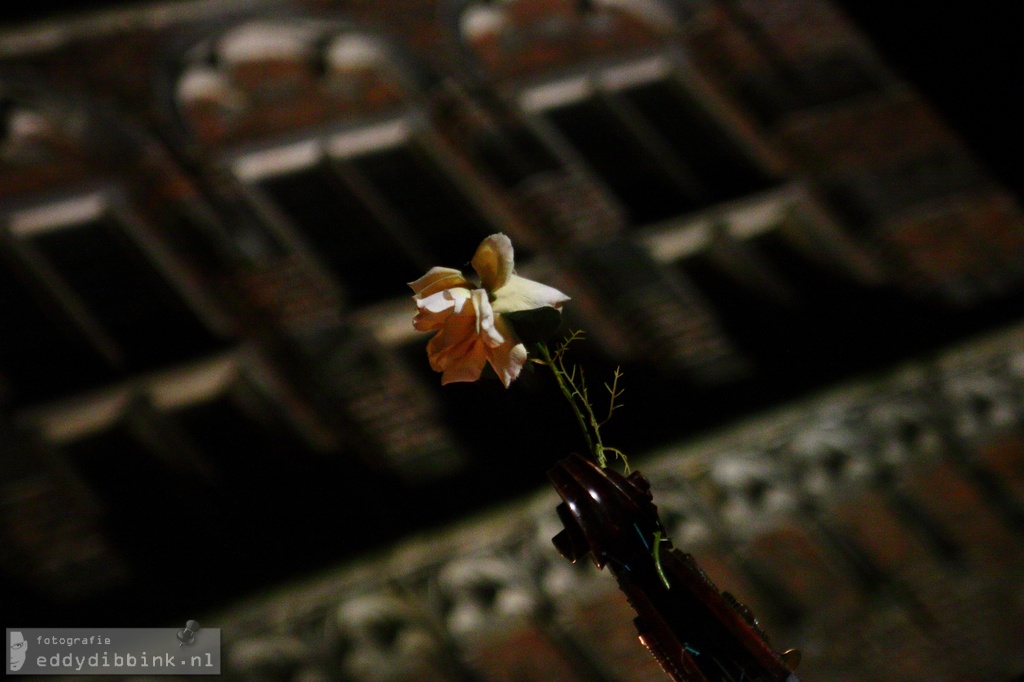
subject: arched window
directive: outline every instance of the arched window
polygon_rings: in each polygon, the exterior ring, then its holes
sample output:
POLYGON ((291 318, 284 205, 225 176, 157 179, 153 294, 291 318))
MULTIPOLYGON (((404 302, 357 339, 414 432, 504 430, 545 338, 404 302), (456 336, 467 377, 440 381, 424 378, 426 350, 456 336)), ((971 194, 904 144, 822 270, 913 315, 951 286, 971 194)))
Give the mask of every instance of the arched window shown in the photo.
POLYGON ((778 161, 758 139, 750 125, 691 67, 685 54, 670 40, 676 24, 669 9, 657 2, 577 2, 573 0, 508 0, 465 4, 459 22, 460 39, 480 70, 533 122, 535 131, 565 158, 579 163, 591 171, 619 199, 634 226, 641 227, 669 221, 696 210, 768 188, 779 169, 778 161))
MULTIPOLYGON (((118 379, 128 374, 147 371, 198 358, 218 348, 228 332, 224 316, 199 285, 195 276, 162 233, 174 210, 153 211, 140 192, 139 171, 159 174, 159 169, 145 167, 141 146, 126 132, 79 103, 15 83, 0 85, 0 183, 5 189, 5 201, 0 213, 0 310, 5 329, 0 340, 0 402, 17 406, 43 402, 118 379)), ((173 182, 172 170, 163 180, 173 182)))
MULTIPOLYGON (((408 283, 436 264, 463 264, 485 235, 505 229, 504 220, 470 166, 433 127, 423 100, 425 70, 386 37, 337 20, 290 18, 269 20, 245 20, 199 39, 180 55, 172 91, 175 112, 187 150, 207 168, 220 193, 232 195, 259 228, 265 252, 275 255, 260 265, 274 287, 289 273, 310 283, 295 301, 303 308, 324 289, 335 294, 323 319, 308 325, 322 340, 303 362, 310 363, 325 395, 334 396, 330 410, 343 403, 350 426, 354 422, 375 448, 371 456, 416 482, 449 474, 464 462, 464 452, 443 425, 429 392, 392 350, 403 343, 423 341, 408 324, 408 283), (392 325, 401 306, 402 325, 392 325)), ((298 329, 304 324, 285 321, 285 327, 298 329)))
MULTIPOLYGON (((711 25, 739 15, 737 3, 712 3, 688 8, 652 0, 453 0, 454 27, 474 74, 516 107, 533 132, 568 164, 579 168, 618 201, 628 218, 630 238, 673 280, 675 302, 686 301, 688 310, 671 326, 661 314, 656 326, 692 364, 709 358, 739 355, 748 361, 742 370, 718 373, 731 379, 754 372, 789 371, 783 357, 817 358, 822 363, 820 338, 826 315, 817 310, 835 311, 838 330, 850 311, 883 276, 879 265, 824 206, 815 191, 796 174, 756 117, 764 113, 748 105, 712 62, 711 46, 696 38, 711 25)), ((610 271, 626 258, 619 248, 597 268, 610 271)), ((769 88, 781 97, 785 89, 776 83, 769 88)), ((718 50, 728 50, 720 41, 711 41, 718 50)))
POLYGON ((247 21, 199 43, 186 53, 175 89, 177 107, 188 135, 239 182, 278 246, 306 257, 335 280, 349 305, 359 307, 407 294, 404 284, 435 263, 461 263, 484 235, 502 228, 500 219, 491 213, 471 173, 462 168, 433 129, 419 100, 421 87, 414 64, 382 37, 340 23, 298 19, 283 21, 247 21))

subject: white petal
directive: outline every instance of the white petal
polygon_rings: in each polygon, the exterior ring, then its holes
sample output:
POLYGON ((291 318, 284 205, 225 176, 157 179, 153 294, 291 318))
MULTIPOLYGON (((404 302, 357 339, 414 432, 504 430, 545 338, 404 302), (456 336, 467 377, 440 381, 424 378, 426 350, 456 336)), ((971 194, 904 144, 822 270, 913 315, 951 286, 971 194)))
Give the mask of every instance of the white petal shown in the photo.
POLYGON ((456 313, 461 313, 465 302, 470 299, 471 293, 468 289, 460 288, 446 289, 421 299, 416 300, 416 304, 419 309, 435 313, 441 312, 449 309, 456 313))
POLYGON ((528 358, 528 354, 524 344, 520 343, 514 345, 506 343, 500 346, 492 351, 492 355, 488 361, 506 388, 518 377, 528 358))
POLYGON ((446 291, 441 291, 421 299, 416 300, 416 304, 418 309, 434 313, 438 313, 450 309, 454 306, 454 300, 449 296, 445 296, 446 291))
POLYGON ((473 292, 473 305, 476 312, 476 333, 487 346, 493 348, 503 343, 505 339, 497 329, 495 323, 495 315, 485 290, 476 288, 473 292))
POLYGON ((543 307, 552 307, 556 309, 561 309, 562 304, 570 299, 566 294, 554 288, 513 274, 505 286, 494 292, 493 308, 496 313, 503 313, 530 310, 543 307))
POLYGON ((471 300, 473 291, 463 288, 457 288, 453 289, 448 289, 442 292, 445 297, 453 301, 454 307, 454 312, 458 314, 462 313, 464 306, 467 301, 471 300))
POLYGON ((480 277, 483 287, 492 293, 506 284, 508 280, 514 273, 514 256, 513 249, 510 239, 502 233, 497 233, 489 236, 483 240, 475 253, 471 262, 474 269, 480 277))

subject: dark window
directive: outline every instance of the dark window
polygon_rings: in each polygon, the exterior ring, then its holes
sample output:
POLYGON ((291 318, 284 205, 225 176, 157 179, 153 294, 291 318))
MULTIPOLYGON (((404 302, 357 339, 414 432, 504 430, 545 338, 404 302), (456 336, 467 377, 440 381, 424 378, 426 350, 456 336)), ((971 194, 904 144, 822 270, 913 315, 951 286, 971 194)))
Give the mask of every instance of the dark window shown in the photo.
POLYGON ((303 552, 322 552, 323 528, 339 521, 358 502, 365 500, 355 486, 366 480, 358 464, 344 457, 323 457, 313 454, 306 443, 269 400, 242 385, 236 385, 221 395, 176 409, 170 415, 189 441, 213 467, 209 511, 219 516, 224 532, 215 551, 227 551, 225 565, 238 566, 240 557, 274 548, 266 560, 267 565, 282 565, 295 547, 304 547, 303 552))
POLYGON ((792 289, 798 293, 802 304, 799 317, 792 321, 793 335, 802 340, 801 357, 804 363, 834 370, 838 356, 847 370, 884 362, 886 356, 919 342, 922 336, 930 333, 921 309, 890 288, 859 285, 839 265, 816 261, 778 233, 768 232, 751 239, 749 244, 784 277, 792 289))
POLYGON ((310 458, 310 448, 274 403, 243 383, 237 383, 222 393, 206 400, 183 406, 172 411, 174 418, 193 445, 214 465, 219 484, 246 489, 255 484, 272 488, 280 486, 284 477, 310 458))
MULTIPOLYGON (((430 368, 423 339, 404 345, 398 349, 407 365, 433 393, 446 425, 470 454, 478 456, 470 462, 469 471, 481 466, 497 473, 492 478, 495 492, 509 485, 520 485, 525 482, 522 473, 531 469, 524 464, 534 462, 538 468, 551 465, 553 453, 569 453, 578 443, 571 425, 571 410, 564 403, 551 377, 528 364, 508 389, 504 387, 489 366, 485 366, 483 377, 479 382, 441 385, 441 375, 430 368)), ((471 494, 486 495, 485 490, 474 490, 471 494)))
POLYGON ((422 266, 414 262, 396 243, 383 224, 325 163, 297 171, 264 179, 258 184, 295 223, 298 228, 346 289, 353 303, 364 304, 410 293, 404 284, 421 275, 422 266))
POLYGON ((792 288, 807 305, 822 305, 846 310, 845 315, 849 315, 850 307, 856 308, 858 298, 865 297, 867 291, 858 286, 839 265, 816 261, 804 253, 780 233, 774 230, 765 232, 748 240, 749 248, 756 250, 757 254, 771 264, 775 270, 783 275, 792 288))
POLYGON ((860 285, 836 264, 820 261, 805 253, 778 230, 770 230, 734 246, 756 260, 792 295, 783 297, 770 295, 771 288, 739 280, 716 260, 703 253, 682 260, 678 266, 710 302, 724 329, 758 364, 757 370, 762 380, 774 378, 790 387, 814 385, 888 361, 934 332, 926 315, 891 288, 860 285))
POLYGON ((468 262, 482 238, 491 231, 488 221, 426 153, 412 145, 397 145, 371 151, 352 157, 323 162, 308 168, 260 180, 258 184, 292 220, 349 292, 352 302, 357 306, 411 293, 404 284, 421 275, 431 264, 457 267, 468 262))
POLYGON ((62 446, 69 459, 101 500, 106 512, 103 521, 118 546, 131 554, 139 562, 157 562, 166 558, 168 542, 178 546, 186 546, 195 531, 195 524, 201 524, 201 514, 190 501, 195 481, 181 471, 160 461, 125 424, 119 424, 62 446))
POLYGON ((30 287, 0 263, 0 318, 3 328, 0 332, 0 371, 9 385, 12 403, 32 403, 54 398, 62 394, 72 393, 100 383, 111 378, 113 370, 88 341, 84 335, 42 290, 30 287))
POLYGON ((714 115, 700 100, 674 79, 663 79, 632 86, 544 110, 541 115, 553 124, 625 206, 634 226, 663 221, 713 204, 743 196, 770 187, 772 179, 744 147, 740 131, 731 131, 729 121, 714 115))
POLYGON ((738 343, 741 349, 755 360, 761 369, 786 359, 790 352, 799 350, 792 345, 796 338, 792 324, 792 311, 761 289, 740 281, 707 253, 702 252, 690 256, 679 262, 677 266, 681 272, 709 302, 714 313, 726 334, 738 343))
POLYGON ((732 139, 721 122, 716 121, 702 105, 689 93, 674 81, 655 81, 623 90, 620 95, 628 100, 700 181, 703 203, 713 203, 738 197, 766 188, 771 182, 742 150, 736 140, 732 139))
POLYGON ((425 245, 438 263, 455 265, 469 259, 481 239, 489 231, 487 222, 448 177, 444 175, 435 163, 418 150, 408 145, 403 145, 380 150, 354 158, 350 161, 369 181, 391 208, 395 210, 416 237, 419 243, 425 245))
POLYGON ((697 206, 653 156, 645 151, 639 141, 606 102, 594 98, 550 109, 543 113, 569 141, 623 203, 633 223, 639 225, 660 221, 692 210, 697 206))
POLYGON ((520 125, 483 133, 476 139, 476 150, 484 166, 488 168, 505 187, 511 189, 535 174, 561 170, 561 164, 548 148, 539 140, 533 132, 520 125))
POLYGON ((201 355, 216 345, 215 339, 182 297, 156 268, 145 252, 129 238, 122 226, 107 216, 84 224, 42 232, 31 237, 30 242, 49 262, 89 311, 119 345, 129 369, 144 369, 201 355))

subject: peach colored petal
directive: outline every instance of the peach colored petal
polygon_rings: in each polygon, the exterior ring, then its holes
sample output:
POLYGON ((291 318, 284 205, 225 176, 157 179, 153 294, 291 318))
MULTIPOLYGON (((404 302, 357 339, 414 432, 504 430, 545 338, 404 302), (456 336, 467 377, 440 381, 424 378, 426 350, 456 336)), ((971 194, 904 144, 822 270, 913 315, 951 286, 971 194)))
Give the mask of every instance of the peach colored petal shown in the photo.
POLYGON ((499 233, 484 238, 473 257, 472 264, 484 287, 476 287, 456 269, 435 267, 410 285, 418 309, 412 324, 417 331, 436 332, 426 346, 431 368, 442 373, 442 384, 478 380, 485 365, 489 363, 506 388, 518 377, 527 359, 527 351, 501 313, 548 307, 559 309, 570 298, 556 289, 515 275, 513 247, 507 236, 499 233))
POLYGON ((450 315, 441 331, 428 342, 427 353, 432 369, 442 372, 442 384, 461 381, 474 381, 479 379, 486 360, 484 347, 475 333, 475 314, 450 315))
POLYGON ((450 315, 439 332, 432 337, 427 345, 427 353, 432 368, 436 371, 444 371, 450 363, 457 361, 459 357, 470 352, 472 345, 479 342, 475 332, 476 321, 475 315, 469 314, 462 315, 450 315))
POLYGON ((488 347, 495 347, 505 340, 495 327, 495 316, 486 291, 476 288, 472 293, 473 306, 477 314, 476 323, 476 333, 488 347))
POLYGON ((463 276, 460 270, 442 267, 433 267, 422 277, 408 284, 417 298, 424 298, 445 289, 456 287, 468 287, 473 286, 463 276))
POLYGON ((506 388, 510 386, 511 382, 517 378, 526 362, 528 354, 524 345, 518 341, 512 328, 506 321, 499 316, 496 320, 496 326, 505 339, 503 343, 487 349, 487 359, 490 364, 506 388))
POLYGON ((419 310, 413 318, 413 326, 416 331, 427 332, 441 329, 447 319, 452 313, 448 310, 436 313, 425 310, 419 310))
POLYGON ((560 310, 564 302, 571 300, 566 294, 552 287, 512 274, 505 286, 493 292, 493 308, 496 313, 516 312, 544 307, 551 307, 560 310))
POLYGON ((449 364, 443 372, 441 381, 442 385, 457 382, 474 382, 480 379, 486 360, 486 356, 483 345, 477 339, 469 349, 468 352, 449 364))
POLYGON ((492 292, 504 286, 514 272, 514 258, 513 249, 510 239, 502 233, 497 233, 489 236, 482 241, 472 259, 471 263, 481 280, 482 285, 487 291, 492 292))

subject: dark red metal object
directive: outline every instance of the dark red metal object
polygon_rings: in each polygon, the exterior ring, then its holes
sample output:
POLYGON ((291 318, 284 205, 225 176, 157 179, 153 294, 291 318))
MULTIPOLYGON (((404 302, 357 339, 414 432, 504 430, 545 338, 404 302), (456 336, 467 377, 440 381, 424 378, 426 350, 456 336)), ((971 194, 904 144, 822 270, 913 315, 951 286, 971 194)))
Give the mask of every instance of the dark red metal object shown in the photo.
POLYGON ((558 463, 547 474, 563 501, 556 509, 565 528, 552 539, 562 556, 573 562, 589 554, 599 568, 608 567, 638 615, 634 622, 642 641, 672 678, 680 682, 798 682, 798 678, 771 646, 749 609, 715 586, 690 555, 673 548, 666 538, 647 480, 637 471, 626 477, 574 454, 558 463))

